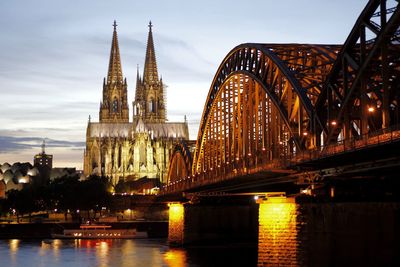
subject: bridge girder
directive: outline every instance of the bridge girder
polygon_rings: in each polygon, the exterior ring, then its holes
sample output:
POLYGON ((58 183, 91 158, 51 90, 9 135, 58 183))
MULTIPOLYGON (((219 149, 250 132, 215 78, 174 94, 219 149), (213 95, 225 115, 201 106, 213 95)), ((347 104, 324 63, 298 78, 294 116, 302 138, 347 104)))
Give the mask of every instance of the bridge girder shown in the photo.
POLYGON ((167 184, 172 186, 186 180, 190 178, 191 174, 191 170, 192 158, 191 153, 187 145, 184 140, 179 141, 181 142, 176 143, 169 163, 169 167, 167 180, 167 184))
POLYGON ((276 44, 241 44, 230 51, 220 65, 215 75, 208 94, 201 119, 193 160, 189 165, 178 149, 170 164, 185 168, 181 174, 172 168, 170 181, 186 180, 181 190, 236 177, 284 166, 285 156, 294 157, 302 152, 306 152, 310 155, 335 151, 339 153, 346 150, 346 142, 338 142, 345 137, 352 145, 377 141, 353 139, 369 132, 400 124, 400 20, 399 1, 381 0, 370 0, 358 19, 344 45, 276 44), (321 152, 322 146, 331 145, 321 152))
POLYGON ((250 155, 269 154, 263 157, 263 161, 272 160, 279 157, 279 154, 291 154, 311 146, 315 146, 315 137, 312 131, 319 122, 313 107, 322 87, 322 83, 329 72, 340 46, 331 45, 275 44, 242 44, 233 49, 222 62, 215 76, 207 98, 200 126, 192 168, 193 174, 218 168, 223 164, 228 164, 234 160, 242 161, 250 155), (209 153, 218 154, 219 159, 211 160, 209 153), (228 151, 223 153, 211 152, 219 149, 228 151))
POLYGON ((370 0, 360 15, 337 58, 331 72, 324 83, 321 93, 315 106, 323 128, 318 131, 327 133, 325 145, 333 144, 344 139, 357 138, 368 133, 389 127, 399 123, 400 77, 400 13, 398 1, 378 0, 370 0))

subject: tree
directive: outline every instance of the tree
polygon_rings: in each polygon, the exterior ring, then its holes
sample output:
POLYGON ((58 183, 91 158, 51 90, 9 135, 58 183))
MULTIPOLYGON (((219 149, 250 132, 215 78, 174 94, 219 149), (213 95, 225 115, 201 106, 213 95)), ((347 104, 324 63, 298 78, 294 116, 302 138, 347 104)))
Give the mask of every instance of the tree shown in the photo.
POLYGON ((80 182, 79 189, 80 194, 79 195, 79 207, 83 210, 88 210, 88 219, 89 217, 89 210, 94 210, 95 214, 98 212, 101 212, 101 208, 104 206, 108 206, 110 202, 110 193, 108 192, 109 180, 105 177, 94 176, 90 176, 85 180, 80 182))

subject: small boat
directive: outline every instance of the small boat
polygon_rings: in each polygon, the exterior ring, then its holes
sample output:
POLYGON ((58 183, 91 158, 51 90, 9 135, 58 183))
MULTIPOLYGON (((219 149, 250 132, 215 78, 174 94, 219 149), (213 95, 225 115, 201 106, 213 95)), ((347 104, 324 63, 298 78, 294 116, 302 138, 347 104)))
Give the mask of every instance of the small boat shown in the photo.
POLYGON ((55 234, 57 233, 52 234, 52 238, 71 239, 120 239, 141 238, 147 238, 147 232, 139 232, 135 229, 112 229, 112 225, 98 225, 96 224, 88 225, 85 224, 80 226, 80 229, 64 229, 62 234, 55 234))

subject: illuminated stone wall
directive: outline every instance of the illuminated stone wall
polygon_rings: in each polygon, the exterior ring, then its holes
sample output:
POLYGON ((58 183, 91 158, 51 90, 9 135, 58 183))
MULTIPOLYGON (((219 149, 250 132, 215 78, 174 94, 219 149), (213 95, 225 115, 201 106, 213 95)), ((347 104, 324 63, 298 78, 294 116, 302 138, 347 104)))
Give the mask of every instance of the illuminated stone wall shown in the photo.
POLYGON ((296 204, 284 198, 282 199, 261 202, 259 206, 259 231, 258 254, 258 266, 298 266, 297 255, 297 246, 296 211, 296 204))
POLYGON ((93 174, 100 175, 104 175, 112 178, 113 184, 117 184, 120 178, 129 179, 137 179, 145 177, 152 178, 158 178, 161 182, 165 182, 165 178, 168 172, 169 157, 176 141, 176 138, 163 138, 165 137, 156 138, 147 132, 138 132, 132 131, 129 137, 119 137, 115 136, 111 137, 107 136, 103 137, 87 137, 86 144, 86 148, 84 156, 84 174, 87 176, 93 174))
POLYGON ((168 242, 171 244, 181 245, 183 243, 184 235, 184 208, 183 204, 177 203, 173 203, 169 204, 169 219, 168 238, 168 242))

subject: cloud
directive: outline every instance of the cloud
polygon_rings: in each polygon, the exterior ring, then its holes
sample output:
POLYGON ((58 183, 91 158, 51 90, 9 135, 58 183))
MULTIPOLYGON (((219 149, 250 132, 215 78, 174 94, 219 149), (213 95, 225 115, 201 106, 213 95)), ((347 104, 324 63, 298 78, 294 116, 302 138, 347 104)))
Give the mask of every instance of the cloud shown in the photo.
MULTIPOLYGON (((34 137, 22 137, 4 136, 0 136, 0 153, 4 153, 17 152, 33 148, 37 148, 41 147, 44 138, 34 137)), ((86 143, 82 142, 76 142, 61 140, 50 139, 46 138, 45 140, 46 144, 46 147, 59 148, 63 148, 82 149, 86 143)))

